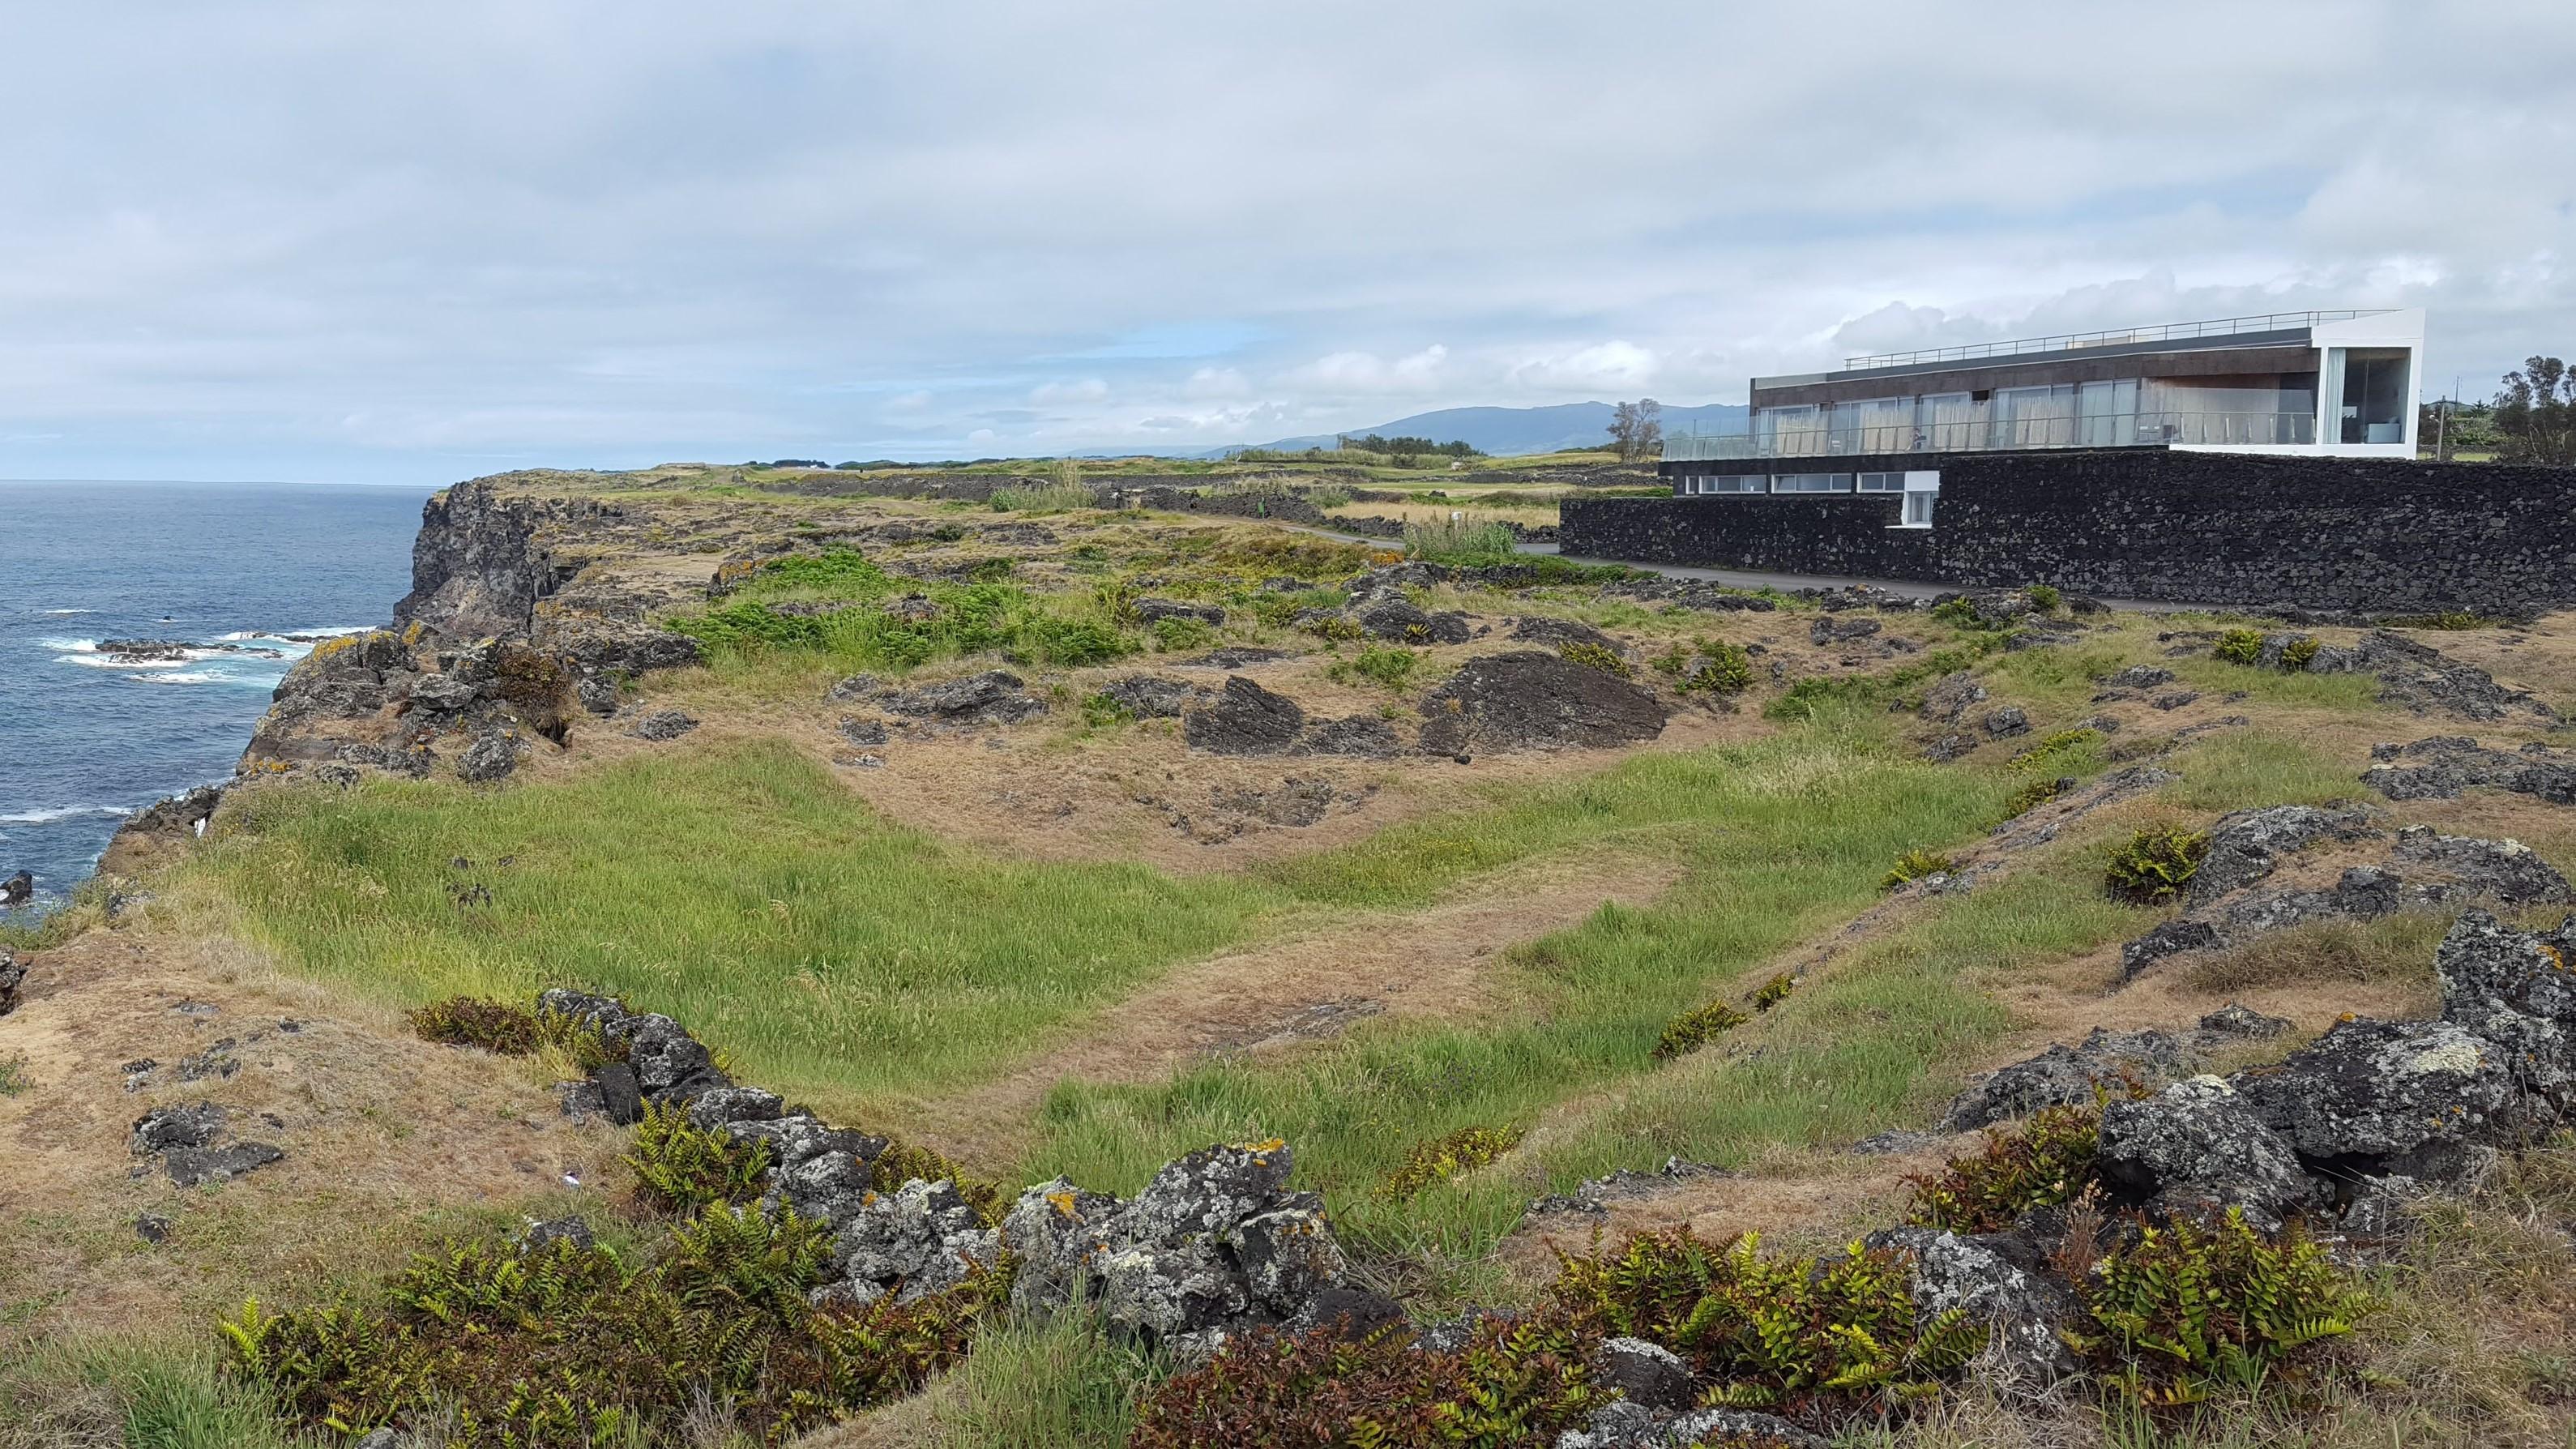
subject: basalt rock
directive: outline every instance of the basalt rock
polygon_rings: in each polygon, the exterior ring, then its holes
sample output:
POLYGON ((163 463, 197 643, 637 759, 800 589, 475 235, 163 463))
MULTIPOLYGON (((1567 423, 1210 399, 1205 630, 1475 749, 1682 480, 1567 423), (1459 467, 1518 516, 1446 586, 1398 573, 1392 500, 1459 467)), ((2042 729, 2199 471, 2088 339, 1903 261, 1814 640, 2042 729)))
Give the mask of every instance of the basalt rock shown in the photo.
POLYGON ((4 880, 0 880, 0 907, 13 907, 22 905, 32 899, 34 888, 34 877, 31 871, 21 869, 4 880))
POLYGON ((1941 724, 1956 724, 1970 707, 1989 698, 1986 689, 1968 673, 1961 671, 1944 677, 1925 692, 1919 711, 1925 718, 1941 724))
POLYGON ((2498 1047, 2503 1067, 2523 1091, 2533 1094, 2561 1119, 2576 1118, 2576 970, 2571 970, 2570 949, 2576 946, 2576 931, 2536 935, 2507 928, 2486 912, 2471 910, 2460 917, 2437 951, 2436 964, 2443 995, 2443 1019, 2498 1047))
POLYGON ((12 952, 0 947, 0 1016, 4 1016, 15 1010, 20 1002, 20 993, 29 969, 17 960, 12 952))
POLYGON ((949 725, 1014 724, 1045 714, 1046 703, 1025 690, 1022 678, 1007 671, 993 670, 909 691, 888 690, 878 693, 876 702, 892 713, 949 725))
POLYGON ((1354 620, 1369 637, 1396 642, 1419 644, 1450 644, 1467 642, 1474 633, 1467 615, 1457 612, 1429 613, 1401 598, 1385 600, 1359 609, 1354 620))
POLYGON ((1137 718, 1178 718, 1198 695, 1198 689, 1187 682, 1160 676, 1139 674, 1120 678, 1103 686, 1100 693, 1120 709, 1137 718))
POLYGON ((2285 857, 2301 852, 2323 840, 2357 841, 2379 833, 2367 812, 2356 810, 2331 811, 2303 805, 2285 805, 2225 815, 2210 829, 2207 855, 2189 884, 2188 899, 2196 905, 2251 884, 2271 874, 2285 857))
POLYGON ((458 777, 469 782, 482 783, 499 780, 515 771, 525 747, 522 742, 503 731, 492 731, 481 736, 459 757, 456 769, 458 777))
POLYGON ((134 876, 201 838, 224 796, 224 786, 207 784, 161 800, 129 817, 121 826, 102 857, 98 869, 102 875, 134 876))
POLYGON ((2050 1278, 2024 1270, 1979 1239, 1930 1228, 1901 1227, 1873 1232, 1864 1241, 1869 1248, 1903 1251, 1913 1259, 1912 1300, 1918 1324, 1957 1308, 1989 1331, 1989 1363, 2008 1378, 2029 1385, 2045 1385, 2074 1370, 2078 1364, 2058 1331, 2076 1320, 2081 1308, 2071 1292, 2050 1278))
POLYGON ((2027 734, 2031 727, 2025 711, 2015 706, 2003 706, 1986 713, 1979 721, 1979 727, 1988 738, 1999 739, 2027 734))
POLYGON ((1953 1133, 1983 1127, 2053 1106, 2086 1104, 2094 1101, 2097 1089, 2182 1074, 2196 1059, 2196 1052, 2184 1041, 2160 1030, 2117 1033, 2096 1027, 2074 1048, 2056 1042, 2034 1057, 1996 1070, 1955 1098, 1940 1128, 1953 1133))
POLYGON ((1447 755, 1527 749, 1606 748, 1653 739, 1662 732, 1668 716, 1655 693, 1602 670, 1584 667, 1547 652, 1526 651, 1473 658, 1423 700, 1420 744, 1425 753, 1447 755))
POLYGON ((1567 1429, 1555 1440, 1555 1449, 1697 1449, 1701 1446, 1722 1445, 1730 1449, 1828 1449, 1828 1441, 1776 1416, 1749 1410, 1710 1408, 1682 1410, 1659 1409, 1628 1400, 1614 1400, 1591 1413, 1580 1429, 1567 1429))
POLYGON ((2295 1024, 2286 1018, 2264 1015, 2235 1002, 2230 1003, 2201 1017, 2197 1024, 2202 1031, 2247 1040, 2267 1040, 2286 1034, 2295 1024))
POLYGON ((2341 1022, 2317 1041, 2274 1066, 2247 1069, 2229 1082, 2304 1159, 2376 1174, 2395 1173, 2430 1182, 2456 1182, 2472 1178, 2490 1156, 2476 1149, 2510 1125, 2515 1093, 2506 1050, 2451 1022, 2388 1022, 2360 1019, 2341 1022))
POLYGON ((1214 704, 1188 710, 1183 717, 1183 738, 1191 748, 1224 755, 1253 755, 1286 753, 1295 747, 1305 722, 1305 712, 1291 699, 1266 689, 1242 675, 1231 675, 1214 704))
POLYGON ((665 742, 676 739, 698 727, 699 720, 679 710, 664 710, 648 714, 636 724, 633 733, 639 738, 654 742, 665 742))
POLYGON ((1137 600, 1132 607, 1138 621, 1149 627, 1168 618, 1216 626, 1225 623, 1226 612, 1221 606, 1191 604, 1167 599, 1148 598, 1137 600))
POLYGON ((913 1180, 889 1193, 873 1194, 841 1228, 834 1242, 834 1262, 843 1279, 817 1292, 863 1304, 891 1294, 896 1302, 907 1302, 960 1285, 975 1268, 990 1268, 999 1262, 999 1233, 984 1225, 953 1183, 913 1180))
POLYGON ((2576 752, 2555 750, 2535 742, 2513 753, 2482 747, 2471 737, 2442 735, 2406 744, 2376 744, 2370 753, 2374 764, 2361 775, 2362 782, 2393 800, 2453 798, 2471 787, 2490 787, 2530 795, 2553 804, 2576 804, 2576 752))
POLYGON ((1557 650, 1568 644, 1586 645, 1620 654, 1623 647, 1616 638, 1596 628, 1575 621, 1534 616, 1515 618, 1508 636, 1512 640, 1532 643, 1557 650))
POLYGON ((2241 1207, 2255 1226, 2276 1231, 2287 1215, 2312 1206, 2317 1193, 2290 1144, 2266 1122, 2263 1112, 2218 1077, 2200 1076, 2174 1083, 2152 1098, 2108 1101, 2103 1110, 2098 1161, 2105 1177, 2145 1201, 2151 1210, 2171 1215, 2241 1207))
POLYGON ((1302 742, 1304 748, 1316 754, 1384 758, 1393 757, 1403 750, 1403 742, 1393 726, 1383 718, 1367 715, 1353 715, 1342 719, 1317 722, 1308 728, 1302 742))
POLYGON ((2383 686, 2380 702, 2400 705, 2419 714, 2442 713, 2479 722, 2520 721, 2546 725, 2558 722, 2557 713, 2528 693, 2501 686, 2485 671, 2446 656, 2434 648, 2386 630, 2376 630, 2364 636, 2352 650, 2351 666, 2377 675, 2383 686))

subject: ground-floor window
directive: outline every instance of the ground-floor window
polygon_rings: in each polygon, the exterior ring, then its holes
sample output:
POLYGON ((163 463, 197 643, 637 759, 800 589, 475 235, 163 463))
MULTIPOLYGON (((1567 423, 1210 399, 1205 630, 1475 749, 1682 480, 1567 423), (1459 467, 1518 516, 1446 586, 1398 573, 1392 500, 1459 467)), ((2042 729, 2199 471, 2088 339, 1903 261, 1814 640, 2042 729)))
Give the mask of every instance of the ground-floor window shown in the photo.
POLYGON ((1905 484, 1905 475, 1901 472, 1865 472, 1857 475, 1857 489, 1861 492, 1903 492, 1905 484))
POLYGON ((1904 496, 1904 524, 1911 527, 1928 528, 1932 526, 1934 506, 1937 500, 1937 493, 1928 491, 1909 491, 1904 496))
POLYGON ((1764 475, 1701 475, 1684 479, 1684 492, 1691 494, 1726 494, 1759 493, 1767 491, 1768 478, 1764 475))
POLYGON ((1775 493, 1825 493, 1854 491, 1854 475, 1847 473, 1802 473, 1772 475, 1771 491, 1775 493))

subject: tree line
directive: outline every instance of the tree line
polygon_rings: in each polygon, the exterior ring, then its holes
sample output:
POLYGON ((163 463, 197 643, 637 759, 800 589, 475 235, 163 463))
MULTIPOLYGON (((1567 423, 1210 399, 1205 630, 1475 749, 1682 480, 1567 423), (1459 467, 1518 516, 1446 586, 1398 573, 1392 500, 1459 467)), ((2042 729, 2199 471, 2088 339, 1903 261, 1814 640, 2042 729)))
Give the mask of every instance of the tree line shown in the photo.
POLYGON ((2503 462, 2576 466, 2576 372, 2557 356, 2528 357, 2523 368, 2505 375, 2502 387, 2489 402, 2477 403, 2446 400, 2422 405, 2419 421, 2419 445, 2445 461, 2475 454, 2503 462))

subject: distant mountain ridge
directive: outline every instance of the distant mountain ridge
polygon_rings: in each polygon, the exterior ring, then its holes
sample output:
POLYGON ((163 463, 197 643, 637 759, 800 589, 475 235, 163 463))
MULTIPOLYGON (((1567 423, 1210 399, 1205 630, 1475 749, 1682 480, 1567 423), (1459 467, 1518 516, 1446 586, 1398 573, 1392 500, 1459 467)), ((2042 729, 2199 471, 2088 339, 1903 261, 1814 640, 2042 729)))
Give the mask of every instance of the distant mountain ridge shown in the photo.
MULTIPOLYGON (((1412 415, 1381 424, 1342 430, 1350 436, 1424 437, 1435 443, 1463 441, 1491 456, 1513 456, 1608 446, 1613 405, 1601 401, 1519 408, 1491 406, 1444 409, 1412 415)), ((1713 404, 1697 406, 1664 406, 1660 415, 1667 435, 1697 427, 1704 431, 1739 430, 1749 414, 1745 405, 1713 404)), ((1258 443, 1191 450, 1168 455, 1191 458, 1218 458, 1246 447, 1285 451, 1335 447, 1336 434, 1318 434, 1258 443)), ((1104 450, 1092 456, 1118 456, 1104 450)))

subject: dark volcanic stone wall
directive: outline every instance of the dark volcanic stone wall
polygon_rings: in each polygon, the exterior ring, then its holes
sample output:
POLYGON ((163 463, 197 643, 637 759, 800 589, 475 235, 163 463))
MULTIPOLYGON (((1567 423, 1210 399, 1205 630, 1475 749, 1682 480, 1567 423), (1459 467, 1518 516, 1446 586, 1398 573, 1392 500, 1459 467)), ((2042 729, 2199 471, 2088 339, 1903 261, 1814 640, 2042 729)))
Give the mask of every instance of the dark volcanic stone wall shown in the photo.
POLYGON ((2129 450, 1944 457, 1935 529, 1892 529, 1900 504, 1890 495, 1771 495, 1563 501, 1563 550, 1581 556, 1976 586, 2046 582, 2085 593, 2154 600, 2393 612, 2462 608, 2509 613, 2576 601, 2576 470, 2479 464, 2441 464, 2129 450))

